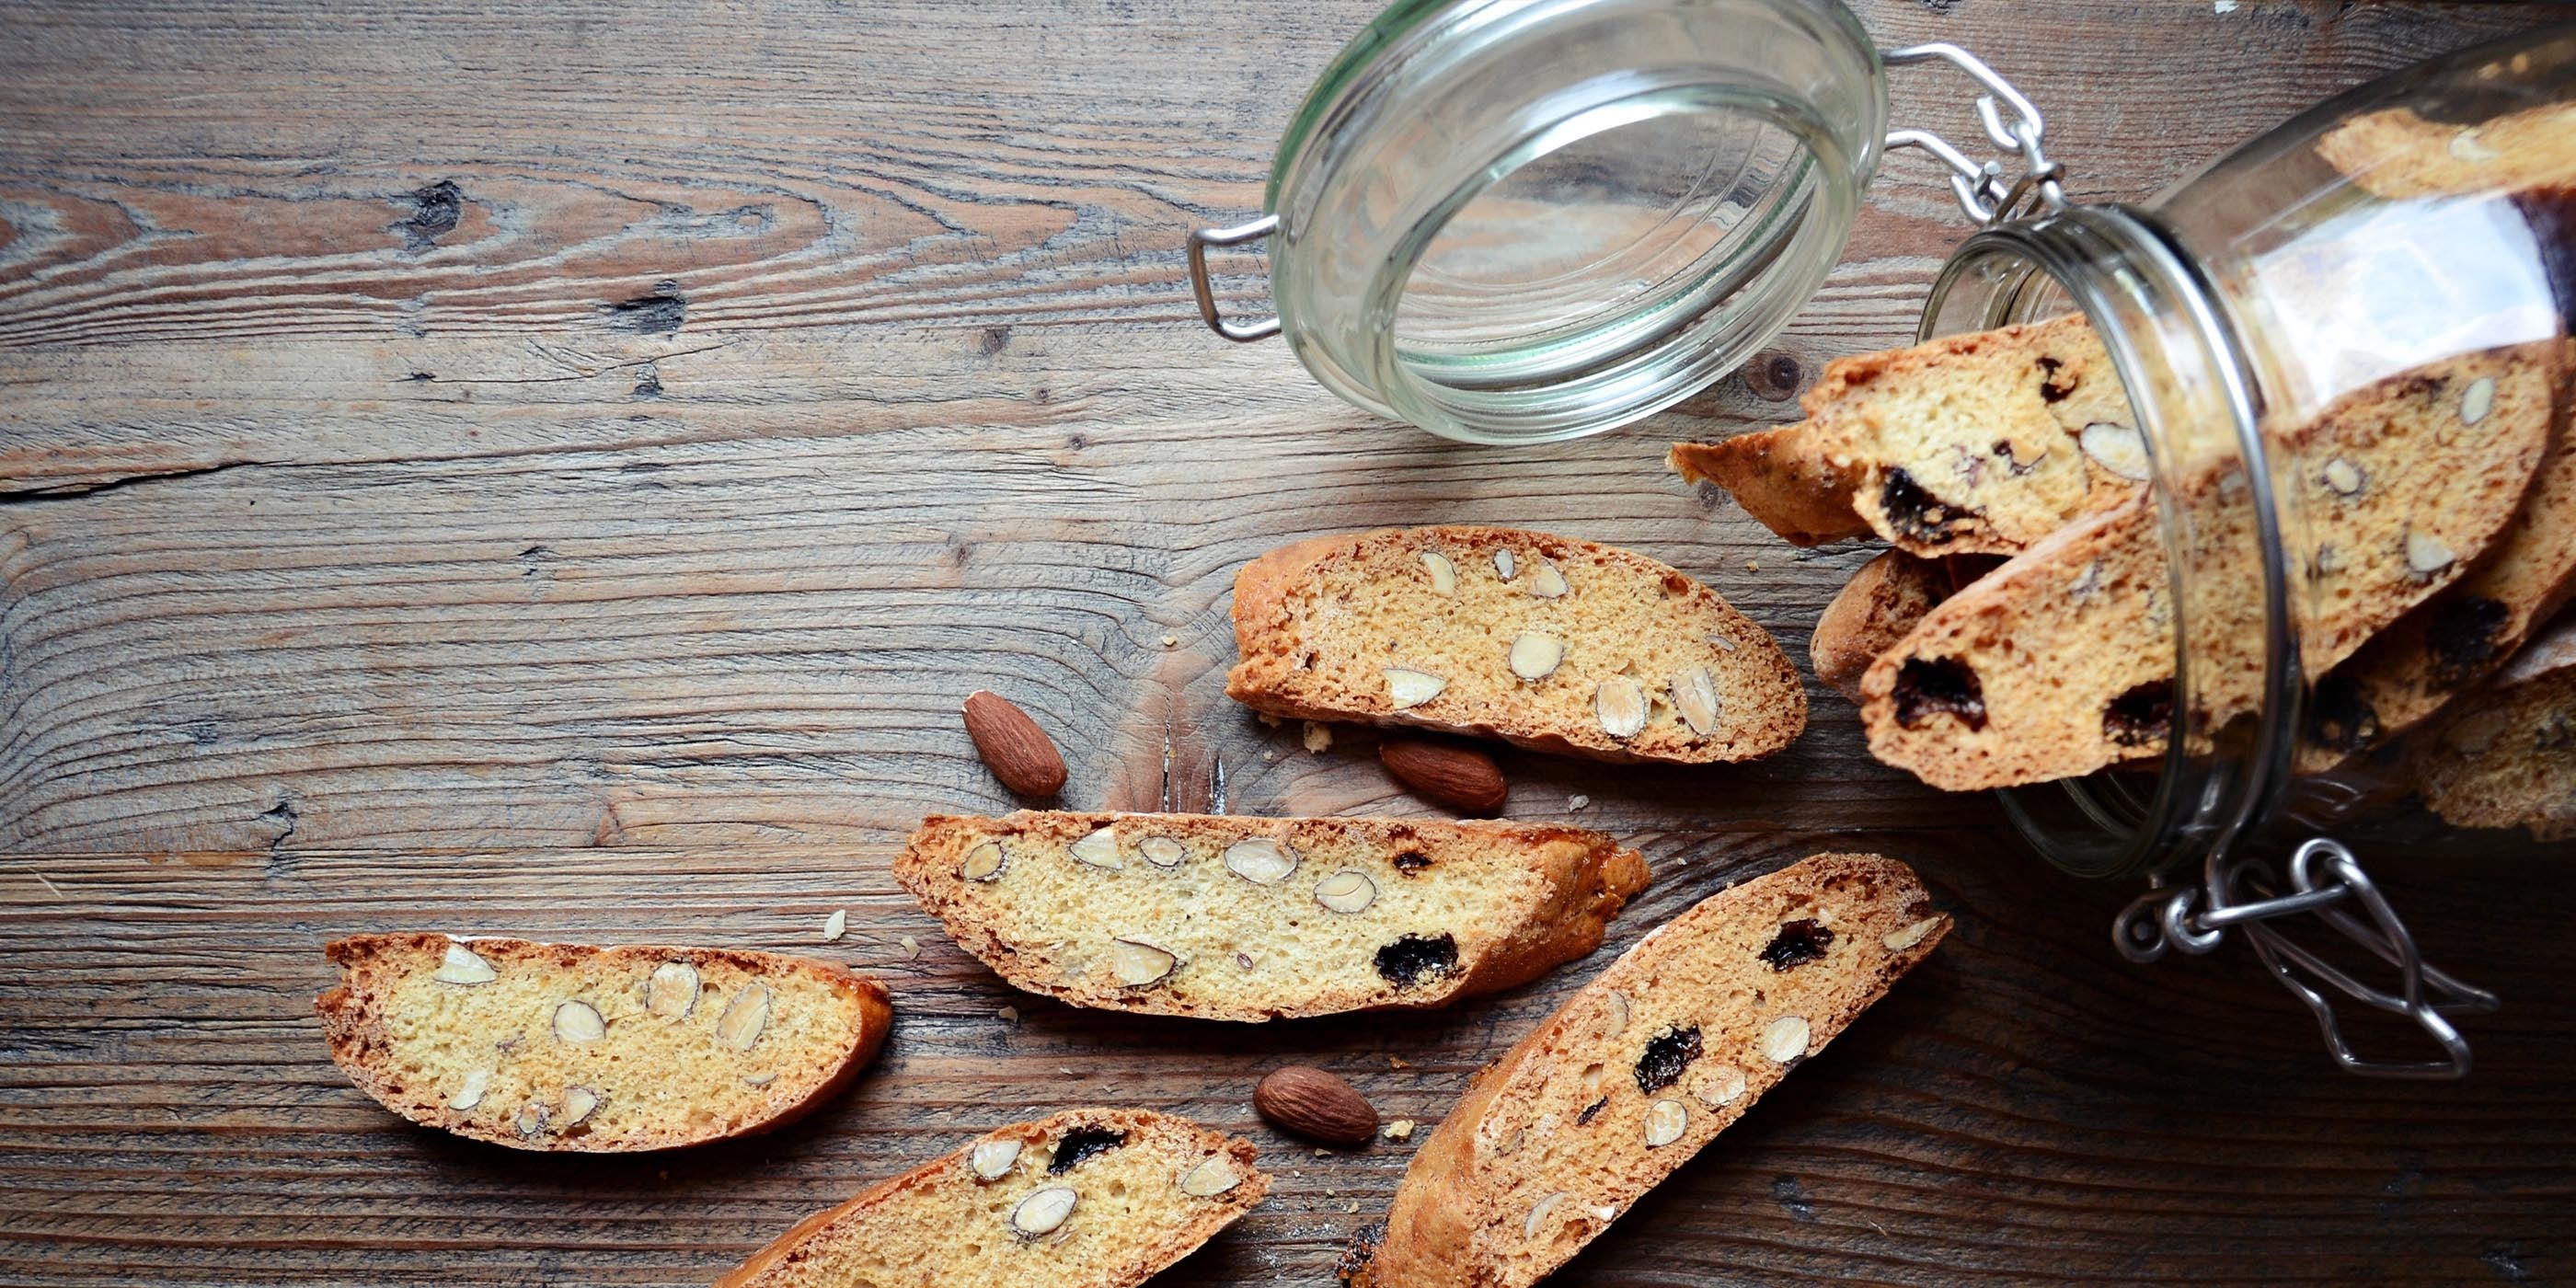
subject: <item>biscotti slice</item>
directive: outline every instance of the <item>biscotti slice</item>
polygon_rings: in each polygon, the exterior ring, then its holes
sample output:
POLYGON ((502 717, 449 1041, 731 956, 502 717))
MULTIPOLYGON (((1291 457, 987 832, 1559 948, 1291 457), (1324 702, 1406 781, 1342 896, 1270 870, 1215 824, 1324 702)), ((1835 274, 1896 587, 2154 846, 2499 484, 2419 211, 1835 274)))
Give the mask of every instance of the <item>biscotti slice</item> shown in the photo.
POLYGON ((1292 544, 1252 562, 1238 575, 1233 616, 1241 659, 1228 675, 1228 696, 1272 715, 1422 727, 1500 739, 1525 747, 1610 761, 1727 762, 1766 756, 1787 746, 1805 728, 1806 700, 1794 668, 1771 637, 1705 586, 1664 564, 1612 547, 1542 533, 1495 527, 1442 526, 1329 536, 1292 544))
POLYGON ((1262 1200, 1272 1179, 1255 1168, 1256 1146, 1175 1117, 1145 1111, 1084 1109, 1001 1128, 938 1160, 874 1185, 849 1201, 804 1220, 717 1283, 717 1288, 918 1288, 922 1286, 1010 1285, 1014 1288, 1133 1288, 1203 1244, 1262 1200))
POLYGON ((2426 805, 2444 820, 2467 828, 2522 828, 2539 842, 2576 839, 2576 617, 2550 628, 2493 677, 2483 690, 2464 699, 2423 754, 2419 787, 2426 805))
POLYGON ((1858 703, 1860 678, 1877 657, 1894 647, 1952 590, 1949 574, 1942 563, 1890 549, 1861 566, 1820 616, 1810 644, 1811 661, 1818 678, 1858 703))
POLYGON ((331 1057, 362 1090, 405 1119, 477 1140, 527 1150, 602 1152, 664 1149, 747 1135, 794 1121, 846 1087, 872 1058, 889 1030, 892 1012, 882 985, 827 963, 761 952, 657 946, 598 947, 431 933, 353 935, 327 945, 343 981, 317 999, 331 1057))
MULTIPOLYGON (((2158 508, 2140 492, 2113 508, 2077 520, 1936 607, 1862 676, 1862 713, 1873 755, 1940 788, 1967 791, 2071 777, 2163 751, 2173 723, 2173 612, 2158 508)), ((2554 343, 2493 350, 2435 362, 2352 392, 2296 429, 2273 435, 2283 462, 2306 473, 2275 482, 2276 493, 2294 501, 2290 530, 2302 664, 2311 680, 2343 660, 2370 635, 2454 581, 2512 517, 2547 440, 2556 375, 2554 343)), ((2183 490, 2189 622, 2201 716, 2210 728, 2256 709, 2262 689, 2263 604, 2251 562, 2254 516, 2251 489, 2239 467, 2217 468, 2183 490)))
POLYGON ((2346 120, 2319 140, 2316 151, 2366 191, 2390 199, 2456 196, 2484 192, 2526 191, 2576 184, 2576 100, 2542 105, 2470 125, 2426 120, 2410 107, 2391 108, 2346 120))
POLYGON ((1922 555, 2018 552, 2081 513, 2104 508, 2138 488, 2148 475, 2144 443, 2106 350, 2081 314, 1947 337, 1904 349, 1835 360, 1802 400, 1815 449, 1852 481, 1852 506, 1874 531, 1900 548, 1922 555))
POLYGON ((1852 504, 1856 483, 1851 473, 1831 463, 1809 426, 1801 424, 1742 434, 1714 444, 1677 443, 1668 450, 1667 466, 1691 483, 1711 483, 1729 492, 1747 514, 1793 545, 1804 547, 1871 535, 1872 529, 1852 504))
POLYGON ((1949 929, 1907 866, 1876 855, 1825 854, 1712 896, 1646 937, 1481 1075, 1410 1162, 1373 1255, 1352 1279, 1375 1288, 1526 1288, 1560 1266, 1741 1115, 1792 1068, 1820 1050, 1935 946, 1949 929))
POLYGON ((895 876, 965 949, 1017 987, 1087 1007, 1249 1022, 1369 1009, 1430 1007, 1519 984, 1598 947, 1607 921, 1648 882, 1643 858, 1599 833, 1548 825, 1351 818, 1290 819, 1211 815, 1020 812, 1000 818, 937 816, 925 820, 895 864, 895 876))
POLYGON ((2300 761, 2303 771, 2318 772, 2372 751, 2431 716, 2516 654, 2537 626, 2576 593, 2576 442, 2562 407, 2559 437, 2515 518, 2466 576, 2374 636, 2319 682, 2300 761))

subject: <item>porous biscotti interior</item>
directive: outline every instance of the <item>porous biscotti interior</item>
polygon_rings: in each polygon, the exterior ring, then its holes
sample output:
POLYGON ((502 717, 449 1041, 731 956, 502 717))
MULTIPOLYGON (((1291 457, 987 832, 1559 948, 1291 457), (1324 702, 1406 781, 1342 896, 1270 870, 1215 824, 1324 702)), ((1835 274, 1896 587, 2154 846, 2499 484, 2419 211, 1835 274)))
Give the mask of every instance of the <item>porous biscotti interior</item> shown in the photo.
POLYGON ((999 819, 932 819, 915 839, 915 852, 959 879, 939 885, 956 904, 933 912, 991 934, 1005 956, 996 966, 1060 982, 1079 1001, 1156 1012, 1254 1019, 1389 1004, 1422 1004, 1445 998, 1552 895, 1551 867, 1570 867, 1586 854, 1611 855, 1618 847, 1597 834, 1508 824, 1194 816, 1023 813, 999 819))
POLYGON ((1554 1269, 1742 1114, 1793 1066, 1814 1054, 1946 933, 1947 919, 1934 912, 1909 870, 1877 855, 1823 855, 1709 898, 1634 948, 1548 1020, 1525 1057, 1500 1071, 1507 1080, 1473 1128, 1472 1185, 1493 1195, 1481 1241, 1491 1256, 1499 1284, 1529 1284, 1554 1269))
POLYGON ((2555 654, 2548 669, 2508 688, 2472 695, 2446 723, 2423 756, 2422 794, 2427 805, 2440 817, 2457 826, 2481 828, 2523 828, 2536 840, 2551 842, 2576 839, 2576 620, 2530 646, 2534 651, 2555 654))
POLYGON ((2318 152, 2373 194, 2392 199, 2529 189, 2542 185, 2576 183, 2576 102, 2557 102, 2502 115, 2472 126, 2426 120, 2410 107, 2391 108, 2350 119, 2319 139, 2318 152))
POLYGON ((1913 349, 1838 362, 1806 400, 1812 424, 1839 463, 1869 472, 1859 506, 1885 536, 1926 554, 1952 549, 2005 553, 2025 546, 2087 507, 2098 476, 2115 491, 2145 479, 2145 458, 2128 403, 2101 343, 2080 314, 2043 322, 1933 341, 1913 349))
POLYGON ((1250 1147, 1179 1120, 1139 1113, 1080 1111, 993 1132, 966 1148, 927 1165, 812 1231, 776 1262, 726 1288, 920 1288, 924 1285, 1032 1288, 1100 1288, 1135 1283, 1198 1245, 1261 1198, 1269 1181, 1252 1167, 1250 1147))
POLYGON ((381 946, 349 958, 348 986, 385 1046, 365 1057, 380 1065, 383 1098, 407 1118, 485 1138, 542 1148, 596 1149, 647 1148, 718 1138, 756 1126, 805 1101, 845 1065, 861 1036, 862 1012, 852 989, 788 958, 676 948, 610 948, 422 935, 372 937, 359 941, 381 946))
POLYGON ((1327 559, 1289 595, 1296 655, 1281 682, 1296 703, 1366 716, 1395 712, 1450 726, 1490 726, 1505 734, 1553 735, 1584 749, 1684 759, 1725 759, 1768 752, 1784 742, 1783 722, 1804 722, 1792 673, 1766 664, 1778 649, 1759 628, 1679 573, 1606 547, 1496 529, 1425 529, 1364 539, 1355 557, 1327 559))

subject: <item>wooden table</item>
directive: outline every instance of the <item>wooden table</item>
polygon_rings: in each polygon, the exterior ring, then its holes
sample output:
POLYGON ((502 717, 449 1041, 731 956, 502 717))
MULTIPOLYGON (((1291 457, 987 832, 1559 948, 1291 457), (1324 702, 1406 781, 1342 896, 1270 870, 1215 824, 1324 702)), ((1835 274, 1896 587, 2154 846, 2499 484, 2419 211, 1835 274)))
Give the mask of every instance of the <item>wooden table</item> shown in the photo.
MULTIPOLYGON (((1284 1176, 1264 1208, 1160 1283, 1318 1283, 1344 1236, 1382 1211, 1410 1147, 1317 1157, 1250 1115, 1251 1083, 1289 1059, 1344 1070, 1391 1116, 1436 1120, 1475 1068, 1608 958, 1446 1013, 1225 1028, 1084 1014, 1013 993, 950 945, 888 878, 888 856, 921 813, 1010 807, 970 754, 956 708, 978 686, 1015 696, 1062 738, 1076 806, 1152 807, 1170 741, 1182 805, 1201 805, 1220 762, 1237 812, 1429 812, 1384 780, 1361 733, 1316 754, 1221 699, 1233 569, 1285 538, 1384 523, 1523 522, 1634 546, 1705 576, 1802 655, 1808 625, 1862 549, 1794 553, 1660 468, 1664 442, 1790 418, 1781 390, 1730 380, 1653 427, 1545 450, 1462 450, 1354 413, 1312 386, 1282 345, 1225 346, 1193 318, 1177 252, 1185 229, 1254 213, 1274 138, 1368 1, 613 5, 368 3, 11 7, 0 22, 0 971, 0 1282, 699 1285, 802 1215, 1003 1121, 1088 1102, 1158 1107, 1256 1136, 1284 1176), (351 1089, 324 1058, 311 1005, 330 935, 406 926, 798 950, 855 962, 895 989, 898 1035, 855 1095, 780 1135, 665 1158, 526 1157, 410 1130, 351 1089)), ((2132 888, 2057 876, 2006 838, 1988 801, 1937 795, 1867 760, 1850 710, 1820 688, 1806 739, 1773 762, 1703 773, 1600 769, 1513 754, 1514 817, 1577 817, 1644 846, 1657 884, 1612 931, 1613 950, 1731 879, 1824 847, 1877 847, 1915 860, 1963 924, 1942 954, 1558 1279, 1569 1284, 2576 1280, 2576 1036, 2571 872, 2483 862, 2387 875, 2426 945, 2512 1002, 2472 1028, 2482 1067, 2461 1086, 2367 1082, 2331 1074, 2308 1019, 2239 951, 2139 968, 2116 959, 2105 928, 2132 888)), ((2042 103, 2082 196, 2139 199, 2329 92, 2434 52, 2541 21, 2547 6, 1884 1, 1854 6, 1885 43, 1951 38, 1986 54, 2042 103)), ((1936 172, 1918 156, 1890 162, 1842 268, 1781 344, 1797 365, 1901 341, 1959 222, 1936 172)), ((1954 86, 1905 77, 1901 113, 1965 129, 1954 86)), ((1260 280, 1241 275, 1229 308, 1259 310, 1260 280)))

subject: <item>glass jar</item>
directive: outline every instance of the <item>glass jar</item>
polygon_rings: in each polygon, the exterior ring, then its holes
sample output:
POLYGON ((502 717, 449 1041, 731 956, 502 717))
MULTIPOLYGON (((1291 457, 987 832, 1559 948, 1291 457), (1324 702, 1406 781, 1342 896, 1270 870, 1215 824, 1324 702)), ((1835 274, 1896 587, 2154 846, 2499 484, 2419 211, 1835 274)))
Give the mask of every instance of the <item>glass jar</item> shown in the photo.
MULTIPOLYGON (((1527 443, 1601 432, 1664 408, 1721 377, 1775 335, 1838 259, 1864 186, 1890 147, 1921 147, 1949 164, 1962 210, 1979 226, 1940 272, 1922 316, 1923 339, 2081 313, 2102 341, 2129 401, 2150 562, 2140 593, 2164 670, 2104 695, 2105 770, 2006 790, 2007 812, 2035 848, 2068 871, 2150 879, 2113 933, 2133 958, 2206 951, 2236 930, 2313 1010, 2346 1068, 2405 1076, 2459 1076, 2469 1049, 2446 1017, 2495 1000, 2425 965, 2352 853, 2516 844, 2565 850, 2576 825, 2576 624, 2550 635, 2576 556, 2576 440, 2569 426, 2576 305, 2576 26, 2453 54, 2348 93, 2283 124, 2143 207, 2067 204, 2038 109, 1979 61, 1950 45, 1881 52, 1835 0, 1414 0, 1391 7, 1322 76, 1282 142, 1260 221, 1192 234, 1190 265, 1203 316, 1230 340, 1284 334, 1317 380, 1356 405, 1468 442, 1527 443), (1978 82, 1977 113, 2000 159, 1981 164, 1933 134, 1887 128, 1889 68, 1942 62, 1978 82), (1268 238, 1275 320, 1238 324, 1218 316, 1205 249, 1268 238), (2346 1044, 2333 996, 2414 1022, 2441 1048, 2434 1059, 2367 1060, 2346 1044), (2443 778, 2506 750, 2482 797, 2542 794, 2526 811, 2445 807, 2443 778), (2311 915, 2394 973, 2380 985, 2286 933, 2287 918, 2311 915)), ((2063 657, 2069 686, 2092 682, 2089 658, 2063 657)))

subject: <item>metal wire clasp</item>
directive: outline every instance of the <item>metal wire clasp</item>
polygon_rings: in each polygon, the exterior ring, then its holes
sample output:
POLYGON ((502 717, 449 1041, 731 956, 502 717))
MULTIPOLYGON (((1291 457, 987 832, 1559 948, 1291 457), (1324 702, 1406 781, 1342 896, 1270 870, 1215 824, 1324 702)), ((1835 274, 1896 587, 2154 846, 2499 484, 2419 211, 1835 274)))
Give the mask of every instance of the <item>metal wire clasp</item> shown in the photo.
POLYGON ((1943 137, 1925 130, 1900 129, 1886 135, 1887 149, 1914 148, 1931 154, 1951 169, 1950 183, 1960 206, 1971 220, 1982 226, 2065 208, 2063 164, 2048 157, 2043 150, 2044 120, 2034 104, 1988 64, 1953 44, 1931 43, 1884 52, 1881 59, 1889 68, 1942 60, 1962 70, 1987 90, 1975 100, 1976 112, 1990 141, 2007 155, 2020 158, 2022 173, 2008 181, 2001 159, 1978 163, 1943 137), (2014 118, 2007 124, 1997 106, 1998 97, 2013 110, 2014 118))
POLYGON ((2470 1070, 2470 1048, 2447 1017, 2497 1010, 2499 998, 2426 965, 2411 936, 2349 850, 2331 839, 2313 838, 2296 850, 2288 866, 2288 893, 2281 893, 2260 860, 2213 860, 2205 884, 2152 888, 2130 904, 2114 922, 2114 939, 2120 951, 2134 962, 2153 962, 2172 949, 2197 954, 2213 950, 2231 928, 2241 930, 2272 974, 2311 1009, 2338 1064, 2348 1071, 2366 1075, 2428 1079, 2457 1079, 2470 1070), (2372 1008, 2410 1018, 2442 1048, 2444 1059, 2428 1061, 2371 1060, 2357 1056, 2341 1032, 2332 1001, 2316 985, 2324 985, 2372 1008), (2373 987, 2286 936, 2274 921, 2308 913, 2398 970, 2400 986, 2393 992, 2373 987))
POLYGON ((1282 323, 1275 316, 1248 323, 1229 322, 1220 315, 1206 261, 1207 246, 1235 246, 1266 238, 1280 227, 1280 217, 1274 213, 1241 225, 1221 229, 1195 228, 1187 238, 1187 257, 1192 288, 1202 318, 1209 327, 1228 340, 1243 343, 1258 341, 1280 333, 1282 323))

